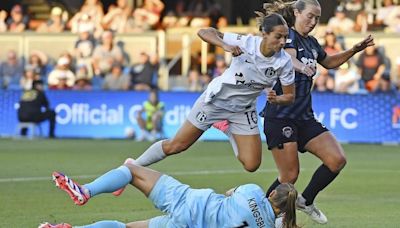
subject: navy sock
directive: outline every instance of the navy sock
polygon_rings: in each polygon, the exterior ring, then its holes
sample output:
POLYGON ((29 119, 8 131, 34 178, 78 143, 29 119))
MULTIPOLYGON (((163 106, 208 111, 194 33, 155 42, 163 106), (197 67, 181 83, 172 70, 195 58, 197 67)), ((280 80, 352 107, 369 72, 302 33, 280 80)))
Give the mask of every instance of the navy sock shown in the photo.
POLYGON ((270 193, 278 186, 281 184, 278 179, 278 177, 271 185, 266 193, 266 197, 269 197, 270 193))
POLYGON ((302 195, 306 200, 306 204, 307 206, 313 204, 314 200, 318 193, 322 190, 334 180, 339 173, 333 173, 328 167, 323 164, 315 171, 308 185, 305 189, 302 195))

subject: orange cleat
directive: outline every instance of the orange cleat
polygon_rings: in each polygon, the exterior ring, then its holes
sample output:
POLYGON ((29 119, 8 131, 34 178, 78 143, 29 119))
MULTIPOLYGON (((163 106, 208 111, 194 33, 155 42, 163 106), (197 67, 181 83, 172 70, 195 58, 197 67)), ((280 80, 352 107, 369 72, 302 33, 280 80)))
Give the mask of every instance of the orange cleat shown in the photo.
POLYGON ((76 205, 83 205, 89 200, 90 196, 87 194, 85 194, 81 186, 71 179, 69 178, 65 175, 59 172, 53 172, 52 176, 55 183, 57 187, 64 191, 69 195, 76 205))
POLYGON ((71 228, 73 227, 69 224, 65 223, 58 224, 54 224, 54 225, 47 222, 46 223, 40 224, 38 228, 71 228))

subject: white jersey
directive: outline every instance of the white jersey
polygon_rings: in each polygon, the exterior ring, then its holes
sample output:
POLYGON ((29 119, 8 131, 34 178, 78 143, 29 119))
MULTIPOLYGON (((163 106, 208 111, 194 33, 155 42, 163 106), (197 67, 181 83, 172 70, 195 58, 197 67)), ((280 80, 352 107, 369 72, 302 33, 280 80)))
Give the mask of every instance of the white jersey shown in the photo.
POLYGON ((210 102, 217 106, 233 112, 240 112, 255 106, 256 99, 265 88, 272 88, 279 79, 281 84, 285 86, 294 83, 295 76, 290 55, 283 50, 270 57, 266 57, 261 53, 260 48, 262 37, 250 35, 242 35, 230 33, 224 33, 224 42, 230 45, 239 46, 244 53, 236 57, 233 57, 229 68, 220 76, 215 78, 209 85, 205 92, 205 102, 208 103, 210 102))

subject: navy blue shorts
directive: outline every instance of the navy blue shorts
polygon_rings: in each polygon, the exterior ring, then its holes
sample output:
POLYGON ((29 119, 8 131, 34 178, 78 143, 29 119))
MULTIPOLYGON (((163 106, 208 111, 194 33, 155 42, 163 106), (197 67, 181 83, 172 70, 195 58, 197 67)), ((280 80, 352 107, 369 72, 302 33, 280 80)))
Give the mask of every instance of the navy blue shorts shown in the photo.
POLYGON ((272 118, 264 118, 264 133, 266 137, 269 150, 276 147, 283 148, 284 143, 291 142, 297 142, 298 146, 298 151, 302 152, 302 153, 306 152, 305 146, 310 140, 324 132, 329 130, 327 128, 315 119, 305 120, 284 119, 272 118))

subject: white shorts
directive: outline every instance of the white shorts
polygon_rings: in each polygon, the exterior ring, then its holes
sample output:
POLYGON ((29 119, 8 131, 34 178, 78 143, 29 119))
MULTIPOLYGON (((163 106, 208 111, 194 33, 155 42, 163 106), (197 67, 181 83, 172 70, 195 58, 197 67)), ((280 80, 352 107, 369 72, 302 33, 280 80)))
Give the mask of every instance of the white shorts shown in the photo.
POLYGON ((231 133, 239 135, 255 135, 259 134, 258 121, 258 116, 255 107, 250 107, 249 109, 242 112, 232 112, 216 106, 211 103, 204 103, 204 94, 202 94, 197 100, 193 106, 187 118, 189 122, 199 129, 205 131, 209 128, 215 123, 224 120, 228 120, 229 124, 229 128, 231 133))

